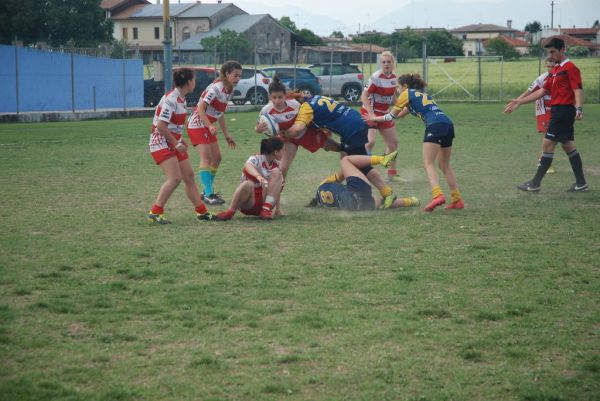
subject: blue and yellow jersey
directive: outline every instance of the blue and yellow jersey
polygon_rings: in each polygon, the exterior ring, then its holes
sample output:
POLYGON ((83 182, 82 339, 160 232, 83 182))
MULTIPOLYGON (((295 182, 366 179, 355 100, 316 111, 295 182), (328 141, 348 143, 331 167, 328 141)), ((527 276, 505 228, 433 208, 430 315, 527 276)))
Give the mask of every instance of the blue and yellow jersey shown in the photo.
POLYGON ((319 206, 326 207, 337 208, 341 208, 339 201, 340 194, 347 192, 347 189, 345 185, 340 183, 325 183, 318 186, 317 191, 316 198, 319 206))
POLYGON ((400 111, 406 107, 408 107, 410 113, 421 118, 427 126, 438 123, 443 123, 452 124, 452 122, 446 114, 439 108, 434 100, 428 94, 412 89, 407 89, 401 93, 393 107, 394 110, 398 110, 400 111))
POLYGON ((351 136, 368 128, 365 122, 363 121, 359 112, 330 98, 318 95, 308 99, 300 108, 295 122, 302 122, 307 126, 312 123, 319 128, 323 128, 339 135, 343 141, 351 136))

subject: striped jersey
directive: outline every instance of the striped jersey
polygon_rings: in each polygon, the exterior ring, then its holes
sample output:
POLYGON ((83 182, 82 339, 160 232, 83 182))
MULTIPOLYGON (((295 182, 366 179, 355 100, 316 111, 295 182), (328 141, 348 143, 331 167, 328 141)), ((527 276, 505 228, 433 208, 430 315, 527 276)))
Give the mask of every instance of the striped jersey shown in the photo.
POLYGON ((294 123, 300 107, 300 103, 294 99, 286 100, 286 104, 283 110, 277 110, 274 106, 272 102, 270 102, 261 109, 260 114, 269 114, 278 125, 280 130, 286 130, 290 128, 294 123))
MULTIPOLYGON (((233 92, 227 89, 224 85, 222 81, 211 83, 202 93, 199 100, 198 105, 202 102, 207 104, 206 114, 209 120, 213 123, 219 119, 224 113, 227 107, 228 103, 233 97, 233 92)), ((204 124, 200 118, 196 107, 190 118, 188 124, 188 128, 196 129, 204 127, 204 124)))
POLYGON ((397 77, 395 74, 387 75, 382 72, 382 70, 377 70, 370 78, 366 86, 366 89, 369 94, 369 99, 374 111, 382 113, 386 113, 394 101, 394 95, 396 91, 397 81, 397 77))
POLYGON ((162 97, 157 105, 153 119, 149 143, 150 151, 155 151, 168 147, 166 139, 159 133, 156 127, 160 120, 167 123, 167 127, 174 136, 179 139, 183 131, 187 114, 186 103, 185 98, 181 96, 179 90, 176 88, 167 93, 162 97))
MULTIPOLYGON (((260 154, 256 154, 249 157, 245 164, 251 164, 259 173, 262 176, 268 181, 272 174, 273 170, 279 167, 279 163, 277 160, 273 160, 273 162, 269 163, 265 155, 260 154)), ((248 173, 247 172, 245 167, 240 179, 240 182, 243 182, 247 180, 253 181, 255 187, 260 187, 261 185, 253 176, 248 173)))
MULTIPOLYGON (((538 100, 536 100, 535 106, 535 112, 536 116, 542 115, 546 114, 548 106, 550 108, 550 95, 546 95, 538 100)), ((533 81, 531 85, 529 86, 528 91, 532 93, 543 87, 550 73, 545 72, 533 81)))

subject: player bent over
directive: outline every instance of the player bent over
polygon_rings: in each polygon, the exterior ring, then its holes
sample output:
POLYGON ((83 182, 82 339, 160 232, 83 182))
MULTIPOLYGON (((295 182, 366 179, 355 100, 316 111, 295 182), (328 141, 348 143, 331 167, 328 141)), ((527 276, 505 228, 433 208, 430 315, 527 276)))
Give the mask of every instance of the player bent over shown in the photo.
POLYGON ((279 166, 279 162, 283 154, 283 141, 275 136, 261 140, 260 154, 251 156, 247 161, 243 170, 240 184, 233 194, 229 209, 216 215, 217 220, 225 221, 231 219, 238 209, 244 214, 258 216, 262 219, 272 219, 274 209, 278 203, 283 184, 283 176, 279 166))
POLYGON ((206 208, 202 202, 200 194, 194 180, 194 175, 187 151, 188 147, 181 137, 187 115, 185 95, 193 91, 196 84, 194 73, 191 69, 181 69, 173 72, 173 81, 176 87, 162 97, 156 108, 151 131, 149 147, 150 152, 157 165, 162 169, 166 177, 166 181, 162 184, 157 197, 148 215, 149 222, 155 224, 169 224, 164 215, 164 206, 181 181, 184 182, 186 194, 195 208, 198 220, 211 220, 213 216, 206 208))
MULTIPOLYGON (((317 189, 316 195, 308 206, 318 206, 330 208, 337 208, 349 211, 367 211, 379 208, 383 201, 381 197, 373 197, 371 187, 363 171, 367 168, 377 165, 381 165, 388 168, 395 159, 397 155, 397 151, 384 156, 373 156, 353 155, 343 157, 340 162, 342 172, 346 181, 346 185, 339 182, 322 182, 317 189)), ((419 200, 414 197, 407 198, 395 199, 389 208, 396 208, 414 206, 419 205, 419 200)))

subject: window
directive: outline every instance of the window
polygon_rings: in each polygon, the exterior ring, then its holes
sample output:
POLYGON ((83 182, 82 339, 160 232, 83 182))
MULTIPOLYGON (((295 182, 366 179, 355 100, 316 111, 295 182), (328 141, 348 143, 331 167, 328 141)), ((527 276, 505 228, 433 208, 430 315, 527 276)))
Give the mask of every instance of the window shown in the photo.
POLYGON ((182 39, 183 41, 189 39, 191 36, 191 32, 190 28, 186 27, 184 27, 182 31, 182 39))
POLYGON ((154 27, 154 38, 156 39, 160 39, 160 28, 158 27, 154 27))
POLYGON ((254 77, 254 70, 252 69, 243 69, 242 71, 242 75, 241 79, 248 79, 254 77))
POLYGON ((122 38, 123 40, 127 40, 128 38, 128 31, 126 27, 122 28, 122 38))
POLYGON ((139 28, 135 27, 133 29, 133 39, 136 40, 138 39, 138 29, 139 28))
POLYGON ((344 66, 340 65, 333 65, 332 68, 332 75, 342 75, 345 73, 344 68, 344 66))

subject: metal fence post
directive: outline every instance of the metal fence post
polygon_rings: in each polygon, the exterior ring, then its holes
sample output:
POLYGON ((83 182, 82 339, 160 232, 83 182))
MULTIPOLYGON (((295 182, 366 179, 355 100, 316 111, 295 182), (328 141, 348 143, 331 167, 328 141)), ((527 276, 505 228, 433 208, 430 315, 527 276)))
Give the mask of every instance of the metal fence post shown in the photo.
POLYGON ((75 112, 75 91, 74 84, 75 86, 74 75, 74 55, 72 52, 70 55, 70 66, 71 86, 71 95, 72 107, 72 111, 75 112))
POLYGON ((328 94, 330 98, 332 95, 332 89, 333 69, 333 56, 334 58, 333 47, 331 50, 330 56, 330 60, 329 79, 329 90, 328 94))
POLYGON ((96 87, 94 84, 93 89, 93 110, 96 111, 96 87))
POLYGON ((123 109, 125 112, 127 108, 126 101, 126 78, 125 74, 126 70, 126 66, 125 64, 126 60, 124 58, 122 61, 122 72, 123 92, 123 109))
POLYGON ((18 115, 20 111, 19 92, 19 65, 18 60, 19 62, 18 53, 18 48, 15 43, 15 78, 16 100, 16 111, 18 115))
POLYGON ((503 97, 503 56, 500 56, 500 64, 501 62, 500 69, 500 88, 499 99, 502 103, 503 97))

